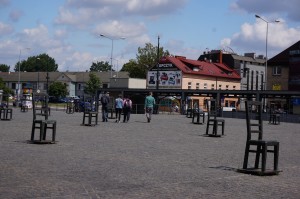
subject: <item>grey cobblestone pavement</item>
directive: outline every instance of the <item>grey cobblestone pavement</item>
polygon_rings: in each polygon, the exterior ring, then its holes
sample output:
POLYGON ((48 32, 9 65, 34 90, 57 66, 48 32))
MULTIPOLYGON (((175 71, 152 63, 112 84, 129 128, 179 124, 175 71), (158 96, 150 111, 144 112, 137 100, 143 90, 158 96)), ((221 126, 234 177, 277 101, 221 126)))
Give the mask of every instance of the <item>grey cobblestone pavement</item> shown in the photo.
MULTIPOLYGON (((225 136, 221 138, 204 137, 205 125, 196 125, 191 123, 191 119, 181 115, 175 115, 164 114, 154 115, 151 123, 147 123, 144 115, 132 115, 129 123, 115 123, 112 118, 106 123, 101 122, 95 127, 81 126, 82 118, 82 113, 68 114, 61 111, 52 111, 51 119, 57 120, 57 143, 41 145, 27 143, 30 137, 32 121, 32 112, 21 113, 18 109, 14 109, 13 121, 0 121, 0 199, 9 199, 31 198, 38 199, 61 199, 134 198, 203 198, 207 199, 222 198, 276 198, 300 198, 300 123, 283 123, 279 125, 264 124, 264 139, 274 139, 280 142, 279 168, 283 171, 277 176, 254 176, 236 172, 237 169, 242 167, 246 135, 245 119, 225 118, 225 136)), ((273 159, 271 154, 268 159, 268 165, 273 165, 269 160, 273 159)))

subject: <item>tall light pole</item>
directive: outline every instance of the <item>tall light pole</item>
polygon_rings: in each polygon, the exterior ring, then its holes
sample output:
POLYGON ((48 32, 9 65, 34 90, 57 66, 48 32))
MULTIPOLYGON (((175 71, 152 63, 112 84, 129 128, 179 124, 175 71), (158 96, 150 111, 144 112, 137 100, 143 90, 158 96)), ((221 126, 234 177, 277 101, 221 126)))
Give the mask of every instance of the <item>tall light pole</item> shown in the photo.
MULTIPOLYGON (((18 71, 18 83, 17 96, 17 100, 19 103, 20 97, 20 89, 21 91, 20 86, 20 65, 22 49, 20 49, 19 56, 18 71)), ((23 50, 30 50, 30 48, 26 48, 23 50)))
POLYGON ((116 40, 123 39, 123 40, 127 38, 123 37, 116 37, 116 38, 104 35, 105 34, 100 34, 101 37, 104 37, 111 40, 111 52, 110 63, 111 61, 110 65, 111 64, 110 76, 112 79, 112 71, 113 63, 112 65, 113 59, 113 46, 114 40, 116 40))
POLYGON ((160 38, 158 34, 158 40, 157 55, 157 75, 156 88, 158 91, 159 87, 159 50, 160 46, 159 48, 159 42, 160 38))
POLYGON ((269 23, 277 23, 281 21, 277 20, 273 21, 270 22, 266 20, 260 16, 259 15, 255 15, 255 17, 260 19, 264 21, 265 22, 267 26, 266 31, 266 42, 265 47, 266 53, 265 51, 266 56, 265 69, 265 90, 267 90, 267 75, 268 59, 268 29, 269 23))
MULTIPOLYGON (((38 77, 37 86, 37 90, 39 93, 39 70, 38 72, 38 77)), ((40 60, 39 56, 36 60, 40 60)), ((38 67, 37 66, 37 68, 38 68, 38 67)))
MULTIPOLYGON (((266 31, 266 45, 265 50, 266 48, 266 55, 265 70, 265 89, 266 91, 268 87, 267 86, 267 76, 268 60, 268 29, 269 23, 276 23, 280 21, 278 20, 277 20, 270 22, 258 15, 255 15, 255 17, 260 19, 265 22, 267 26, 266 31)), ((262 109, 266 110, 267 105, 267 101, 265 97, 264 100, 263 104, 264 108, 262 109)))

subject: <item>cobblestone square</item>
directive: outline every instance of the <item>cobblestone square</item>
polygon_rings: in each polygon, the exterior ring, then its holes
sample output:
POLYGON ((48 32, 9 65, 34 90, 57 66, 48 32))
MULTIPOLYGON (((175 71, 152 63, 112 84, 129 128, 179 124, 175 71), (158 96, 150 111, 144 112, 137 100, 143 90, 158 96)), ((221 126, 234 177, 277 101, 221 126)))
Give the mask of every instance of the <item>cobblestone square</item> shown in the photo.
MULTIPOLYGON (((242 167, 246 137, 246 123, 245 119, 225 118, 225 136, 217 138, 203 136, 207 125, 192 124, 192 120, 183 115, 169 114, 163 114, 153 115, 152 123, 147 123, 145 116, 132 114, 129 123, 117 123, 112 119, 105 123, 101 122, 101 115, 99 124, 93 127, 81 126, 82 120, 82 113, 67 114, 62 111, 52 111, 50 119, 57 120, 57 144, 30 144, 26 141, 30 139, 32 120, 32 111, 22 112, 18 109, 14 109, 12 121, 0 121, 0 198, 7 199, 31 198, 38 199, 84 199, 109 198, 113 199, 124 198, 179 198, 203 198, 207 199, 222 198, 244 198, 285 198, 296 199, 300 198, 300 124, 283 122, 279 125, 271 125, 264 121, 264 139, 272 139, 280 141, 279 168, 282 172, 277 176, 255 176, 235 172, 242 167)), ((272 166, 272 154, 268 158, 268 164, 272 166)))

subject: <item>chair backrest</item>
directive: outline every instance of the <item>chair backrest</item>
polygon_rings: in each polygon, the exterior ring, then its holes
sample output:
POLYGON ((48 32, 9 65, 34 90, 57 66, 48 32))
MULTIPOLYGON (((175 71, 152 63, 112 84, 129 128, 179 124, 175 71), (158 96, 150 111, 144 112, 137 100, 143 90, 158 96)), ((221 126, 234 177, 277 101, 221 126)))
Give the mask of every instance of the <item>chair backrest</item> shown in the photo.
POLYGON ((262 140, 263 134, 263 130, 262 111, 262 103, 258 101, 245 101, 246 111, 246 116, 247 134, 247 141, 250 140, 262 140), (254 134, 256 134, 256 138, 255 139, 254 134))
POLYGON ((33 120, 36 120, 37 118, 37 116, 43 116, 47 121, 49 113, 48 104, 48 95, 46 94, 36 94, 32 93, 32 100, 33 116, 33 120), (41 106, 42 107, 37 107, 37 106, 40 102, 41 106))
POLYGON ((216 119, 218 112, 218 105, 216 99, 206 99, 206 101, 205 102, 208 115, 208 119, 216 119))

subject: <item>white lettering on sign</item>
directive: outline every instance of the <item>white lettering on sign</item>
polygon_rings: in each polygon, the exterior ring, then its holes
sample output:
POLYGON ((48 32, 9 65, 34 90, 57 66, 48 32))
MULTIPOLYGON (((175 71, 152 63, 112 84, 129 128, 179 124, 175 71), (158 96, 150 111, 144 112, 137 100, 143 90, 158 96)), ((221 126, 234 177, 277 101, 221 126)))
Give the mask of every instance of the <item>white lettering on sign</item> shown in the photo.
POLYGON ((159 64, 159 68, 172 68, 173 67, 172 63, 169 63, 165 64, 159 64))

